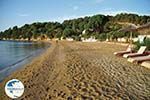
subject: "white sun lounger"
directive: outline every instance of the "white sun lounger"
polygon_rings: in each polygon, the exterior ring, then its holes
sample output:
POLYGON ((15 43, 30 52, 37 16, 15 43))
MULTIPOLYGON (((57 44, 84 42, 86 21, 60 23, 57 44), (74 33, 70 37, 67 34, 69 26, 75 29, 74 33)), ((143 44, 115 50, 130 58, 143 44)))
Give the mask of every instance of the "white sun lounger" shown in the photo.
POLYGON ((130 53, 132 52, 131 47, 128 47, 126 51, 122 51, 114 52, 114 55, 121 55, 125 54, 130 53))
POLYGON ((145 61, 141 63, 141 66, 143 66, 147 68, 150 68, 150 61, 145 61))
POLYGON ((141 46, 137 53, 124 54, 123 57, 126 58, 130 57, 143 56, 146 49, 146 46, 141 46))
POLYGON ((148 56, 142 56, 130 58, 128 58, 129 63, 130 62, 138 62, 136 63, 146 61, 150 61, 150 55, 146 55, 148 56))

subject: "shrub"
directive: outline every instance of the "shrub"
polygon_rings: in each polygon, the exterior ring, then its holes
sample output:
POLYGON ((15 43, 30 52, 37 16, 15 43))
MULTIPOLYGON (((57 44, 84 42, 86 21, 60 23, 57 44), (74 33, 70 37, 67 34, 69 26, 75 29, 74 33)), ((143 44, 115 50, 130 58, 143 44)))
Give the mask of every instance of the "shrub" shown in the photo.
POLYGON ((146 38, 143 42, 144 43, 140 43, 139 41, 135 43, 136 47, 134 48, 137 50, 142 46, 147 46, 147 50, 150 50, 150 38, 146 38))
POLYGON ((98 38, 100 41, 105 41, 107 37, 106 33, 101 33, 98 38))

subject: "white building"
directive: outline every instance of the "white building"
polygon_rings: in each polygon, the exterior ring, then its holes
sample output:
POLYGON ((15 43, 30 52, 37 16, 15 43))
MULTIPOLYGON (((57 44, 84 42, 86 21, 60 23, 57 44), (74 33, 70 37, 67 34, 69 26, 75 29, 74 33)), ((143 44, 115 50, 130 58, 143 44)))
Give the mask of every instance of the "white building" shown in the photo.
POLYGON ((72 38, 66 38, 67 41, 74 41, 74 39, 72 38))
POLYGON ((127 42, 127 38, 118 38, 117 41, 120 42, 127 42))
POLYGON ((84 42, 94 42, 98 41, 94 38, 96 37, 91 37, 87 39, 83 38, 81 38, 81 41, 84 42))

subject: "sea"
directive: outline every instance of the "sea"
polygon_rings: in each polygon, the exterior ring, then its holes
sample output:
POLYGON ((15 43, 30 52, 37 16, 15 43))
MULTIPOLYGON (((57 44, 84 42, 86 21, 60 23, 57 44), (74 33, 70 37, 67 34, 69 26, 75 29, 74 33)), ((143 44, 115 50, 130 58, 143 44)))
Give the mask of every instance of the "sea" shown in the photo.
POLYGON ((11 74, 13 72, 20 68, 24 65, 30 62, 34 58, 38 56, 47 49, 50 45, 48 43, 42 42, 30 42, 24 41, 26 42, 21 41, 17 42, 19 41, 0 41, 0 82, 5 78, 11 74))

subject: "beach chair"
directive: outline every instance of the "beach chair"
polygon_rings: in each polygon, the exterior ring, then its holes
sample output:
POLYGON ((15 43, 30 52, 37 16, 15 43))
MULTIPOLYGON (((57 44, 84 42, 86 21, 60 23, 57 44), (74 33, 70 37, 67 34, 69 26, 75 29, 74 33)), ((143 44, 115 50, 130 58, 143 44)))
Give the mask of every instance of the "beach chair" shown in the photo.
POLYGON ((136 62, 137 63, 145 61, 150 61, 150 55, 145 55, 147 56, 141 56, 137 57, 129 58, 128 59, 129 62, 136 62))
POLYGON ((146 46, 141 46, 137 53, 134 53, 124 54, 123 57, 126 58, 130 57, 143 56, 148 54, 144 53, 146 49, 146 46))
POLYGON ((150 68, 150 61, 145 61, 141 63, 141 66, 143 66, 147 68, 150 68))
POLYGON ((129 47, 125 50, 127 51, 122 51, 114 52, 114 55, 118 56, 122 56, 124 54, 132 53, 132 50, 130 46, 127 46, 129 47))

